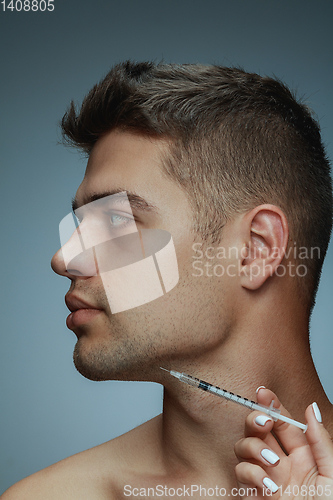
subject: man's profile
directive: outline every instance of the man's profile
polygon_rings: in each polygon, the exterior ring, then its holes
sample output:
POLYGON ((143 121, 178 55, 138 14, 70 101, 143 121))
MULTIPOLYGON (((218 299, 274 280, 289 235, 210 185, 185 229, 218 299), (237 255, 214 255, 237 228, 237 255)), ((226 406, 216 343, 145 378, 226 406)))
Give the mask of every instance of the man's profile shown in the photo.
MULTIPOLYGON (((102 218, 115 231, 125 231, 134 223, 139 250, 141 234, 148 230, 162 230, 171 235, 177 258, 179 283, 153 300, 142 300, 139 306, 119 308, 115 314, 110 305, 121 287, 104 282, 98 268, 96 254, 83 252, 76 258, 68 258, 71 239, 52 258, 53 271, 71 280, 66 302, 71 312, 66 323, 77 336, 73 362, 81 374, 92 380, 134 380, 159 382, 165 386, 163 414, 118 438, 64 460, 18 483, 3 495, 4 499, 97 499, 134 497, 139 491, 164 492, 194 484, 207 488, 219 486, 228 492, 236 486, 234 445, 242 437, 247 410, 179 383, 159 367, 188 373, 254 400, 256 387, 263 385, 272 390, 296 420, 303 422, 305 408, 315 400, 318 404, 326 427, 333 436, 333 408, 324 392, 312 361, 309 343, 309 321, 332 228, 332 186, 329 163, 321 140, 319 127, 306 106, 296 100, 287 87, 277 80, 248 73, 240 69, 216 66, 139 63, 126 62, 116 66, 89 92, 78 111, 72 103, 61 123, 65 141, 88 153, 88 165, 73 202, 74 213, 91 203, 94 229, 102 218), (104 198, 112 199, 112 209, 101 204, 104 198), (119 201, 119 193, 126 193, 127 204, 119 201), (93 204, 102 201, 97 213, 93 204)), ((124 257, 129 250, 126 244, 115 256, 124 257)), ((78 223, 78 233, 83 237, 84 216, 78 223)))

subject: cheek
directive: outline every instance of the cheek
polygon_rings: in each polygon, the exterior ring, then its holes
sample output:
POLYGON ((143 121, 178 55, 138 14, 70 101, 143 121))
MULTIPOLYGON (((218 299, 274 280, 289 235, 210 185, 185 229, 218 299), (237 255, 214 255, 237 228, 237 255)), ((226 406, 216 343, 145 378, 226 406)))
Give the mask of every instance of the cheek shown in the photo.
POLYGON ((188 348, 192 352, 202 349, 202 346, 213 347, 219 342, 221 334, 221 327, 224 323, 223 318, 223 300, 217 294, 212 282, 208 282, 202 279, 198 280, 189 276, 188 279, 180 279, 179 283, 173 290, 161 297, 139 308, 128 311, 130 320, 128 326, 135 324, 138 327, 148 332, 151 338, 160 339, 162 343, 168 344, 171 348, 179 350, 182 345, 185 349, 184 354, 188 348))

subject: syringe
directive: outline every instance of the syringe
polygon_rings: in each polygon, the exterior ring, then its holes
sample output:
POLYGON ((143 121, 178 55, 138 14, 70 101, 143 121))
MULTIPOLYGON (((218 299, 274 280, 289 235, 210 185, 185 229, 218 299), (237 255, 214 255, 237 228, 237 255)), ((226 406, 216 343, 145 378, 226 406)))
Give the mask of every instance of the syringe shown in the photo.
POLYGON ((185 383, 231 401, 235 402, 252 410, 258 410, 270 416, 275 421, 280 420, 301 428, 305 433, 307 429, 307 425, 280 414, 280 410, 273 407, 273 400, 270 406, 265 406, 231 392, 225 390, 199 379, 184 373, 182 373, 172 370, 168 370, 164 368, 160 367, 161 369, 166 371, 176 378, 185 383))

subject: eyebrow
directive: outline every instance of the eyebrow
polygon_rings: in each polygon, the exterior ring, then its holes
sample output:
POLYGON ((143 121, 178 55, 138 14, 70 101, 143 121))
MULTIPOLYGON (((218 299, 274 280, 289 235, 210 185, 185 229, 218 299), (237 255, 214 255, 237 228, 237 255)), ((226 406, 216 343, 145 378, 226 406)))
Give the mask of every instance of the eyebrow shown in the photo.
POLYGON ((110 196, 114 196, 114 201, 116 202, 127 203, 127 199, 129 201, 131 208, 134 208, 140 211, 149 211, 153 212, 158 213, 157 207, 140 196, 134 193, 127 191, 124 189, 114 189, 116 190, 107 191, 99 193, 95 193, 84 197, 81 205, 75 197, 72 198, 72 208, 73 212, 82 206, 97 200, 110 196))

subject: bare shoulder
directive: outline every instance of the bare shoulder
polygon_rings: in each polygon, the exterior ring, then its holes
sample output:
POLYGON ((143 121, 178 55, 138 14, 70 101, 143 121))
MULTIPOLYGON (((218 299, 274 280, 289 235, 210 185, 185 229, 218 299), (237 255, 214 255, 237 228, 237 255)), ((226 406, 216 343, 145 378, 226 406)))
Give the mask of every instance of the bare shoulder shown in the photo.
POLYGON ((115 439, 65 459, 22 480, 11 487, 1 496, 1 500, 59 500, 87 500, 92 498, 99 500, 119 498, 124 484, 130 481, 131 477, 143 475, 153 468, 159 469, 162 462, 159 452, 160 417, 157 417, 115 439))

